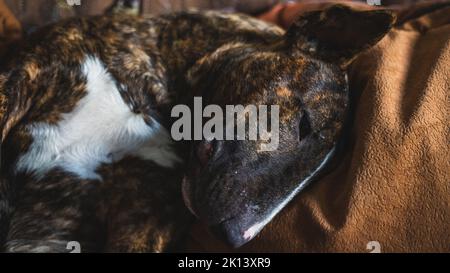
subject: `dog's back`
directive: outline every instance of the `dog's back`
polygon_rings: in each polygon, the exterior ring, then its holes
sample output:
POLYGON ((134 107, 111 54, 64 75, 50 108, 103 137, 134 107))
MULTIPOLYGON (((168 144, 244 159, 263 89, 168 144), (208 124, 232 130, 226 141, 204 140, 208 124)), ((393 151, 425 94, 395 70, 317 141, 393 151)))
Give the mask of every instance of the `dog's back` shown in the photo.
POLYGON ((43 28, 31 36, 17 56, 12 57, 8 67, 2 75, 1 97, 2 101, 2 179, 0 187, 0 226, 7 234, 5 250, 16 252, 45 252, 66 251, 67 241, 80 241, 84 251, 165 251, 170 249, 188 226, 189 218, 180 196, 182 161, 164 126, 169 123, 165 114, 170 106, 190 96, 179 91, 186 90, 184 77, 186 70, 205 54, 213 51, 222 44, 231 40, 244 40, 271 41, 283 33, 280 29, 243 16, 222 14, 211 12, 203 14, 186 13, 147 18, 136 18, 120 16, 73 19, 43 28), (13 211, 9 226, 8 217, 13 211))

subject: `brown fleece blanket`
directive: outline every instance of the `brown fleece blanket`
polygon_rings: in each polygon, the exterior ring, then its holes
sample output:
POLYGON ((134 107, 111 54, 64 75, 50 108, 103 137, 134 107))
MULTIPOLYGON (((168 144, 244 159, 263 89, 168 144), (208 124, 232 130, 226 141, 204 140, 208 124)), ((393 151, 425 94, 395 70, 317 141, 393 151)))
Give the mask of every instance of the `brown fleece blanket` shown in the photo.
MULTIPOLYGON (((377 241, 381 247, 381 252, 450 252, 450 246, 450 39, 450 7, 438 9, 407 22, 394 29, 376 47, 360 56, 350 69, 351 90, 355 108, 352 128, 349 135, 349 143, 341 163, 335 170, 300 194, 263 231, 256 239, 237 251, 250 252, 370 252, 367 248, 369 242, 377 241)), ((213 238, 203 226, 197 225, 191 233, 190 251, 233 251, 213 238)))

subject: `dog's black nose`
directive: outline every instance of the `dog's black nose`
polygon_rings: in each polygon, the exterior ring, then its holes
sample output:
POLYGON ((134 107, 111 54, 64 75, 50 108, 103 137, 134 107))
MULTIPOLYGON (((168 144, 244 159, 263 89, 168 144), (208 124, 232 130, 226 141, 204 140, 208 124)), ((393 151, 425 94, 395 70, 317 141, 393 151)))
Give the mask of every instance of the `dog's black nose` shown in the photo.
POLYGON ((245 244, 253 238, 246 237, 244 232, 241 228, 238 221, 235 219, 229 219, 231 220, 224 221, 220 223, 215 225, 209 226, 209 230, 219 239, 225 242, 232 247, 236 248, 240 247, 245 244))

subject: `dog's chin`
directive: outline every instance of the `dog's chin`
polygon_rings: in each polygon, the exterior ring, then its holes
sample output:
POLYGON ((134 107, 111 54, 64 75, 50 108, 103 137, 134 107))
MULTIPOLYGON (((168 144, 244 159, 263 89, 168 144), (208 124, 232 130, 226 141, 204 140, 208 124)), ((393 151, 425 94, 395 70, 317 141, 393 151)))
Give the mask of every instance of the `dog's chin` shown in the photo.
MULTIPOLYGON (((232 217, 218 223, 210 223, 206 222, 206 224, 211 231, 217 238, 234 248, 238 248, 253 240, 266 224, 259 223, 253 224, 248 224, 253 217, 248 217, 244 215, 232 217)), ((188 177, 184 177, 182 186, 183 198, 186 206, 200 221, 204 220, 196 210, 195 206, 191 198, 191 190, 190 186, 192 182, 188 177)))

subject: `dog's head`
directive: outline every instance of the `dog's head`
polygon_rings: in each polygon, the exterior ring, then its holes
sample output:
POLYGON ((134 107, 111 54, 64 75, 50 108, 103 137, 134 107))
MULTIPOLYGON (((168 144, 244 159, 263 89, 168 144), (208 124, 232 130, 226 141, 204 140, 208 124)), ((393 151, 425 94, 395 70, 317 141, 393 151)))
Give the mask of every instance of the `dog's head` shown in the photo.
POLYGON ((279 41, 269 45, 241 43, 227 44, 198 62, 188 75, 192 89, 202 94, 204 103, 221 105, 279 105, 279 143, 277 149, 270 151, 261 150, 262 140, 229 141, 223 140, 202 141, 195 144, 190 162, 190 174, 186 175, 183 185, 183 192, 187 206, 201 219, 234 246, 240 246, 253 238, 317 173, 331 155, 342 129, 348 103, 348 86, 345 68, 359 53, 377 43, 389 30, 394 20, 392 15, 385 11, 356 11, 343 6, 335 6, 323 11, 311 12, 299 18, 279 41))

